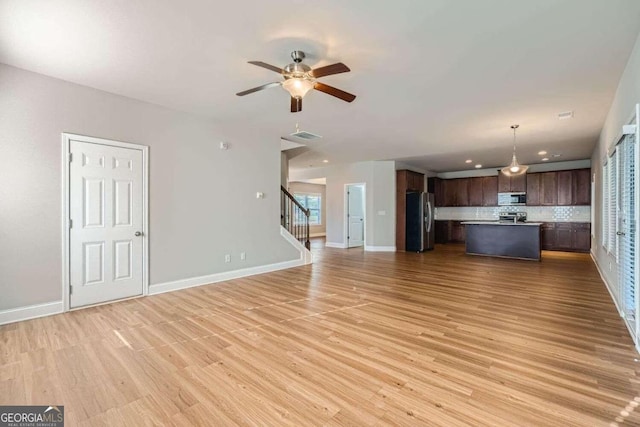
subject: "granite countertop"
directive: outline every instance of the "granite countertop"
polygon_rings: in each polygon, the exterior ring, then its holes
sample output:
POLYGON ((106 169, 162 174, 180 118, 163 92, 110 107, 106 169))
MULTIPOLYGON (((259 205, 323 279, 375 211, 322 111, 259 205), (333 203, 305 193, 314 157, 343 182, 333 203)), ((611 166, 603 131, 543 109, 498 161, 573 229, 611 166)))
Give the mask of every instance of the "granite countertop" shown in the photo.
POLYGON ((490 221, 464 221, 460 223, 464 225, 470 224, 468 225, 494 225, 517 226, 540 226, 544 223, 540 222, 518 222, 516 223, 512 222, 490 221))

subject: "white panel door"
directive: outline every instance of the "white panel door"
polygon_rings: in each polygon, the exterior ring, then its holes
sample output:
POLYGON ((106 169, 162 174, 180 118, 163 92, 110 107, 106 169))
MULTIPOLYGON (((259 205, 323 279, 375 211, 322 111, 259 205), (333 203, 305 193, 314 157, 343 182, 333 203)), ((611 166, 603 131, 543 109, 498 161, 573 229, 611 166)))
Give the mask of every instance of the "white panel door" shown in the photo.
POLYGON ((70 308, 78 307, 142 294, 143 290, 143 198, 142 151, 72 140, 70 144, 71 157, 70 170, 70 218, 72 222, 70 233, 70 308))
POLYGON ((353 247, 364 246, 364 219, 365 215, 364 202, 364 185, 348 185, 347 188, 348 213, 347 217, 348 221, 348 234, 347 239, 349 248, 353 247))

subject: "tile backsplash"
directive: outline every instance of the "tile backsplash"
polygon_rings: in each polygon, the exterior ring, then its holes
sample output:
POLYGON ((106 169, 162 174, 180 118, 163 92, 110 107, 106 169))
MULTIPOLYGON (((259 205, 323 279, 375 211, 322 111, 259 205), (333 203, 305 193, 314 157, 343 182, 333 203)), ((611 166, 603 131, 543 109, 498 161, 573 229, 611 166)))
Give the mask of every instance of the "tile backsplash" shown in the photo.
POLYGON ((590 206, 503 206, 499 207, 439 207, 435 208, 435 220, 497 220, 500 212, 527 212, 527 221, 534 222, 591 222, 591 210, 590 206))

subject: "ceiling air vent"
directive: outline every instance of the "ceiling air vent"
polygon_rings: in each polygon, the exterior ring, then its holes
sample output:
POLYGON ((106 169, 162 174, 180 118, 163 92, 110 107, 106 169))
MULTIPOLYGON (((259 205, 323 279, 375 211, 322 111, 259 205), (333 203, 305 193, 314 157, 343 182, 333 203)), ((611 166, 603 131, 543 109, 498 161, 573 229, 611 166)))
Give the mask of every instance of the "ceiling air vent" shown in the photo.
POLYGON ((322 136, 314 134, 310 132, 304 131, 297 131, 295 132, 290 134, 291 136, 302 139, 307 140, 312 140, 322 138, 322 136))
POLYGON ((573 118, 574 113, 572 112, 574 111, 569 111, 565 112, 562 112, 558 114, 558 118, 559 120, 563 120, 573 118))
POLYGON ((305 131, 300 130, 298 125, 300 124, 296 123, 296 130, 295 132, 290 134, 290 136, 308 141, 317 139, 322 138, 322 136, 305 131))

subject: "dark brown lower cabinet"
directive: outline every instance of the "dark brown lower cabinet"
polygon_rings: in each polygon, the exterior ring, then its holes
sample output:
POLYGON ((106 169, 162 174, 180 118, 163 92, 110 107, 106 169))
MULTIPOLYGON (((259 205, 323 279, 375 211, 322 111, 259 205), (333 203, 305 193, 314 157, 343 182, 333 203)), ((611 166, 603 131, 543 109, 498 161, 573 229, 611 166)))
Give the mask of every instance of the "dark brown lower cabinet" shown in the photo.
POLYGON ((450 230, 450 242, 465 242, 465 225, 463 225, 461 221, 451 221, 450 230))
POLYGON ((435 222, 435 243, 442 244, 446 243, 450 241, 449 232, 449 220, 439 220, 435 222))
MULTIPOLYGON (((541 227, 541 249, 555 251, 589 252, 591 245, 591 227, 590 223, 581 223, 560 222, 556 223, 543 223, 541 227)), ((439 220, 435 222, 435 241, 440 244, 449 243, 460 243, 465 242, 465 225, 461 224, 461 221, 445 220, 439 220)))
POLYGON ((589 252, 591 246, 590 223, 566 223, 560 222, 558 223, 544 223, 541 228, 541 247, 545 250, 569 251, 576 252, 589 252))
POLYGON ((554 223, 543 223, 541 227, 541 249, 546 250, 553 250, 556 246, 556 239, 555 228, 554 223))
POLYGON ((444 220, 435 221, 435 242, 443 244, 448 243, 461 243, 465 241, 465 225, 461 224, 462 221, 444 220))

